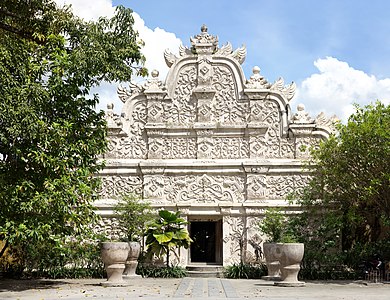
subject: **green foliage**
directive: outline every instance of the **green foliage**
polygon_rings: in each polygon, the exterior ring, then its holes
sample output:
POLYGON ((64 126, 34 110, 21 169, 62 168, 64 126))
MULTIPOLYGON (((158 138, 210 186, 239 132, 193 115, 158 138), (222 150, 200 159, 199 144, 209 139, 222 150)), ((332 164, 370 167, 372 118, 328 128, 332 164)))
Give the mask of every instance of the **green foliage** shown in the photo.
POLYGON ((128 80, 133 72, 145 72, 138 64, 143 62, 137 35, 132 29, 133 21, 131 10, 119 6, 113 19, 100 18, 97 22, 86 22, 74 16, 68 7, 58 8, 52 0, 41 0, 21 1, 5 0, 0 3, 0 195, 0 240, 6 241, 7 245, 25 245, 27 241, 34 243, 57 239, 62 236, 76 235, 89 229, 96 219, 93 205, 99 186, 99 180, 95 175, 102 167, 102 162, 97 158, 106 151, 106 125, 103 112, 96 112, 95 107, 98 102, 98 95, 88 96, 92 87, 99 85, 101 80, 112 81, 128 80))
POLYGON ((294 227, 290 225, 290 219, 287 215, 282 212, 281 208, 268 208, 265 213, 265 217, 263 219, 258 225, 260 230, 263 234, 267 235, 268 239, 267 242, 276 243, 289 243, 297 241, 295 236, 294 227))
POLYGON ((267 268, 265 264, 258 265, 254 265, 248 264, 241 263, 237 264, 234 264, 230 266, 227 266, 224 271, 224 275, 226 278, 241 279, 259 279, 263 276, 267 275, 267 268))
POLYGON ((60 278, 104 278, 104 266, 100 258, 100 244, 96 241, 103 237, 83 237, 74 238, 69 237, 56 240, 50 240, 35 244, 29 243, 22 248, 18 247, 10 247, 7 252, 10 252, 1 259, 0 263, 7 276, 12 277, 31 277, 60 278))
POLYGON ((385 252, 389 248, 390 192, 390 107, 379 102, 363 107, 358 106, 346 125, 338 124, 339 133, 322 142, 319 148, 312 150, 312 158, 308 166, 312 171, 312 177, 305 189, 293 196, 302 207, 303 211, 292 218, 290 224, 298 236, 298 240, 305 243, 305 254, 301 274, 306 279, 337 279, 358 278, 362 273, 361 263, 375 253, 380 254, 384 260, 390 261, 390 254, 385 252))
POLYGON ((152 221, 156 214, 152 210, 150 203, 143 202, 134 195, 126 195, 119 199, 118 204, 114 207, 114 211, 117 216, 120 231, 124 236, 123 238, 129 241, 140 241, 144 234, 146 230, 146 224, 151 221, 152 221))
POLYGON ((300 216, 302 236, 306 236, 307 240, 316 241, 321 248, 326 247, 330 248, 339 247, 346 251, 352 249, 355 244, 368 244, 384 239, 389 239, 390 208, 390 107, 378 102, 362 108, 356 105, 356 111, 349 119, 347 125, 339 124, 339 134, 331 137, 322 143, 318 149, 312 152, 313 160, 309 163, 313 171, 311 180, 302 193, 296 196, 307 212, 300 216))
POLYGON ((154 222, 149 223, 146 234, 146 238, 147 254, 150 259, 154 256, 161 257, 166 255, 166 264, 169 268, 169 257, 170 253, 176 248, 184 247, 187 250, 192 241, 186 228, 182 227, 188 223, 182 218, 180 218, 180 212, 171 212, 167 210, 159 210, 158 217, 154 222))
POLYGON ((179 266, 168 266, 170 267, 163 266, 165 267, 159 266, 151 266, 140 264, 139 263, 137 267, 136 274, 142 275, 140 276, 144 277, 165 278, 182 278, 187 276, 187 272, 186 269, 179 266))

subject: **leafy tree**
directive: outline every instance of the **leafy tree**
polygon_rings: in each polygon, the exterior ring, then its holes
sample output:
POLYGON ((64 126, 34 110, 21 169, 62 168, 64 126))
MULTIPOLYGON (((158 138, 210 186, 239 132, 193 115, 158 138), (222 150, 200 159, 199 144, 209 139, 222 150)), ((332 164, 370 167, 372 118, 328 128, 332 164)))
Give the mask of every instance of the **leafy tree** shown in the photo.
POLYGON ((317 243, 318 249, 324 250, 340 246, 342 250, 350 250, 356 245, 366 245, 379 241, 389 239, 390 210, 390 106, 378 102, 364 107, 356 106, 356 111, 349 119, 346 125, 338 124, 338 133, 322 143, 319 148, 312 153, 313 158, 310 164, 313 171, 313 176, 309 184, 300 197, 306 212, 300 215, 296 224, 300 228, 301 236, 311 243, 317 243))
POLYGON ((58 8, 52 0, 2 0, 0 6, 0 206, 0 240, 6 241, 0 256, 8 245, 30 243, 47 239, 56 240, 59 236, 79 234, 92 225, 95 218, 93 204, 100 181, 93 175, 101 169, 102 165, 98 158, 106 149, 106 126, 103 112, 96 112, 95 107, 98 102, 98 95, 88 96, 91 89, 103 80, 110 82, 128 80, 134 71, 144 76, 146 71, 141 66, 144 60, 140 50, 141 45, 137 38, 137 33, 132 29, 133 21, 131 10, 119 6, 113 19, 101 18, 96 22, 85 22, 72 14, 70 7, 58 8))
POLYGON ((268 239, 267 241, 271 243, 289 243, 296 242, 295 237, 295 232, 292 230, 295 226, 290 226, 291 218, 284 213, 281 208, 268 208, 265 213, 265 216, 262 221, 258 224, 260 232, 267 235, 268 239))
POLYGON ((135 196, 131 194, 129 194, 122 197, 114 208, 114 211, 117 216, 118 221, 119 231, 123 234, 125 239, 129 241, 140 241, 144 234, 146 230, 146 224, 151 221, 152 221, 156 214, 152 210, 150 203, 143 202, 135 196))
POLYGON ((169 260, 170 252, 174 252, 174 248, 183 247, 187 250, 192 241, 186 228, 182 227, 188 223, 182 218, 180 218, 180 212, 178 211, 174 213, 167 210, 159 210, 159 217, 153 222, 148 225, 146 235, 147 257, 152 258, 154 254, 158 257, 166 256, 166 264, 169 268, 169 260))

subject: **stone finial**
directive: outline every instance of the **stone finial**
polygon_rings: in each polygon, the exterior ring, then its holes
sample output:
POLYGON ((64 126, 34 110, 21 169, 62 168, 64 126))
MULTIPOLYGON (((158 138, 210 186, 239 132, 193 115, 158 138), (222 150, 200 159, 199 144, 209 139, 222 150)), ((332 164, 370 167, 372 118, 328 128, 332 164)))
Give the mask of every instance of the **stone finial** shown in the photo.
POLYGON ((107 123, 107 127, 110 129, 120 129, 122 125, 122 123, 119 116, 118 115, 114 113, 113 108, 114 108, 114 104, 112 103, 108 103, 107 105, 107 109, 105 113, 105 118, 107 123))
POLYGON ((159 74, 159 71, 154 69, 151 73, 151 77, 143 84, 144 92, 148 100, 162 100, 167 94, 166 87, 164 83, 158 78, 159 74))
POLYGON ((190 39, 192 46, 193 50, 199 55, 200 54, 209 55, 213 54, 216 50, 218 46, 218 38, 217 36, 213 36, 208 33, 208 29, 206 25, 202 25, 201 29, 201 33, 191 38, 190 39))
POLYGON ((314 123, 314 119, 313 119, 309 116, 308 112, 305 111, 305 107, 304 104, 298 104, 297 107, 297 113, 294 114, 292 118, 293 123, 303 124, 307 124, 314 123))
POLYGON ((246 84, 247 88, 258 89, 268 89, 272 86, 271 85, 260 73, 260 69, 258 66, 254 66, 252 71, 253 73, 247 81, 246 84))
POLYGON ((146 83, 143 86, 144 90, 147 91, 165 91, 166 89, 165 85, 160 81, 158 77, 159 75, 159 71, 155 69, 151 71, 151 77, 147 79, 146 83))

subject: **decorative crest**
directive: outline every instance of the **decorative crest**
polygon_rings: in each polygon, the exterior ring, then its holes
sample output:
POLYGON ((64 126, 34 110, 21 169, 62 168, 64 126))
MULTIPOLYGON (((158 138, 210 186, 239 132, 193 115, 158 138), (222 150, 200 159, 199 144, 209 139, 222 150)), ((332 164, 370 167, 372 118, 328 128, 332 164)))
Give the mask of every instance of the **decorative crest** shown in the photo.
POLYGON ((151 78, 149 78, 143 86, 145 90, 145 92, 149 91, 150 93, 151 91, 156 92, 165 91, 166 89, 166 88, 162 81, 160 81, 158 77, 159 75, 159 71, 157 70, 153 70, 151 73, 151 78))
POLYGON ((253 73, 247 81, 246 84, 247 88, 254 89, 268 89, 272 86, 271 85, 260 73, 260 68, 257 66, 255 66, 252 71, 253 73))
POLYGON ((308 112, 305 111, 305 106, 302 104, 298 104, 297 107, 297 113, 294 114, 292 118, 292 122, 298 124, 312 124, 314 123, 314 119, 311 118, 308 112))
POLYGON ((272 84, 271 89, 272 90, 276 90, 282 93, 287 99, 289 101, 295 96, 296 86, 295 82, 292 82, 290 85, 286 86, 284 84, 284 79, 280 77, 279 79, 272 84))
POLYGON ((107 123, 107 127, 110 133, 118 133, 121 131, 122 123, 120 116, 114 113, 113 108, 114 108, 114 104, 112 103, 108 103, 107 105, 107 109, 105 113, 105 118, 107 123))
POLYGON ((324 127, 328 129, 331 132, 329 133, 334 133, 337 131, 336 126, 337 123, 340 122, 340 121, 335 114, 329 118, 327 118, 324 112, 322 112, 316 117, 315 121, 316 125, 320 127, 324 127))
POLYGON ((190 38, 193 50, 199 55, 201 54, 208 55, 212 54, 216 51, 218 44, 218 38, 219 37, 210 35, 207 31, 208 29, 206 25, 201 26, 201 33, 197 35, 194 37, 190 38))

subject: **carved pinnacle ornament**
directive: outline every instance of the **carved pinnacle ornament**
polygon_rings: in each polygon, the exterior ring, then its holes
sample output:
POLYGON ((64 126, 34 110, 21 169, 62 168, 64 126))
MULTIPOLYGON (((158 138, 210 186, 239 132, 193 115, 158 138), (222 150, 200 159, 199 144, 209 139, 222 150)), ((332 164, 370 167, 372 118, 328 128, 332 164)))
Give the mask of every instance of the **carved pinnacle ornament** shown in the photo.
POLYGON ((209 55, 213 54, 216 50, 218 46, 218 38, 217 36, 213 36, 208 33, 208 29, 206 25, 202 25, 201 29, 201 33, 191 38, 190 39, 192 46, 193 51, 199 55, 209 55))

